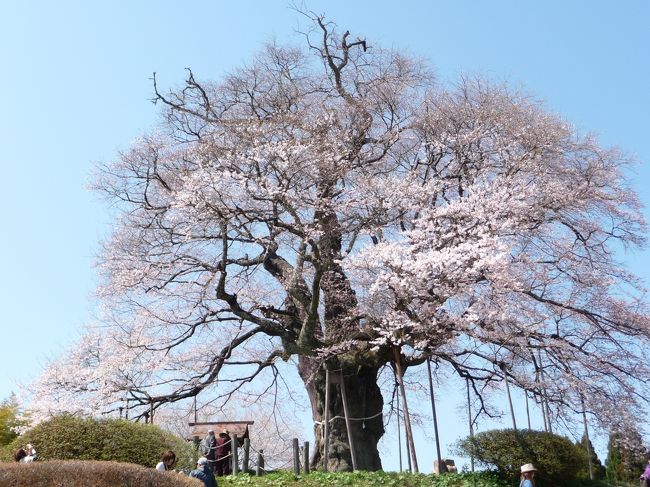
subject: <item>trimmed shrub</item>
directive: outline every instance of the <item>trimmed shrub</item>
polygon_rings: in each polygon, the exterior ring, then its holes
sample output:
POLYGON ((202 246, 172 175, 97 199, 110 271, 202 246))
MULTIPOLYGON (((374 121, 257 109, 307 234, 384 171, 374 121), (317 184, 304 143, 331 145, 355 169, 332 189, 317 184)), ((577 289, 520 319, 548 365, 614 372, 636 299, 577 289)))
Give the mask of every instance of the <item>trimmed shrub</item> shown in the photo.
POLYGON ((160 472, 153 469, 126 463, 90 461, 45 461, 26 464, 14 463, 0 464, 0 486, 25 487, 113 487, 117 486, 126 487, 203 487, 203 482, 175 472, 160 472))
POLYGON ((124 420, 112 419, 97 420, 89 418, 81 418, 69 415, 61 415, 40 424, 25 433, 15 440, 2 452, 3 460, 10 461, 13 454, 20 446, 30 443, 36 448, 40 460, 95 460, 133 463, 147 467, 155 467, 165 450, 173 450, 177 457, 177 469, 190 469, 195 467, 196 453, 192 445, 181 438, 153 425, 135 423, 124 420))
POLYGON ((540 431, 503 429, 487 431, 476 434, 473 438, 467 438, 459 442, 458 446, 461 453, 467 456, 472 456, 481 464, 490 468, 496 468, 500 475, 512 482, 516 482, 520 474, 520 466, 527 463, 533 463, 538 470, 536 477, 540 486, 568 486, 578 478, 578 474, 588 462, 585 450, 577 446, 567 438, 557 435, 540 431))

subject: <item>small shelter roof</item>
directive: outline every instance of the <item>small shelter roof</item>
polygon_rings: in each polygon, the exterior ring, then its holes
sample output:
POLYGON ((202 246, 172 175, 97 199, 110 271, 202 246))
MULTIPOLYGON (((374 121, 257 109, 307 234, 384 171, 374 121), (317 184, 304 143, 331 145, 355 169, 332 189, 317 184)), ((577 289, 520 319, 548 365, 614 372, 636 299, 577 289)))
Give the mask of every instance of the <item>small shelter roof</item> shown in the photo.
POLYGON ((197 436, 201 439, 205 437, 208 433, 208 430, 214 430, 216 436, 224 430, 228 430, 230 435, 236 434, 240 445, 244 438, 249 438, 249 425, 253 425, 255 421, 223 421, 221 422, 189 422, 190 431, 187 437, 188 440, 192 440, 197 436))

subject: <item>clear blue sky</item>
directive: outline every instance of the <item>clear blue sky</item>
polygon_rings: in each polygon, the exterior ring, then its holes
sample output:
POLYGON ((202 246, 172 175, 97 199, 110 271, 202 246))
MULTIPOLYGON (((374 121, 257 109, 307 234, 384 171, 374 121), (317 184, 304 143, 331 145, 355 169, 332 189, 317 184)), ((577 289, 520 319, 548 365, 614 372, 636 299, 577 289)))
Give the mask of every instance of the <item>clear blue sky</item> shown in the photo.
MULTIPOLYGON (((2 275, 0 298, 1 349, 0 354, 0 399, 8 396, 18 382, 35 378, 46 356, 54 354, 75 337, 81 325, 92 318, 95 277, 93 263, 98 244, 110 220, 108 211, 86 188, 94 162, 107 161, 156 121, 150 77, 155 70, 163 87, 180 83, 188 66, 201 78, 215 78, 246 60, 267 40, 300 42, 293 32, 305 20, 289 9, 286 0, 248 1, 127 1, 95 2, 62 0, 58 1, 0 2, 0 126, 1 210, 0 267, 2 275)), ((649 145, 650 81, 650 2, 643 0, 621 2, 589 0, 506 1, 430 0, 380 1, 376 0, 336 1, 312 0, 306 5, 374 44, 404 49, 428 59, 435 66, 441 82, 452 81, 460 72, 482 73, 530 90, 582 130, 599 132, 602 142, 621 146, 641 162, 633 178, 645 204, 650 207, 650 150, 649 145)), ((442 398, 441 411, 446 414, 443 447, 465 433, 465 420, 458 413, 453 393, 442 398)), ((625 258, 650 283, 650 251, 625 258)), ((421 460, 423 470, 430 470, 430 454, 421 460)))

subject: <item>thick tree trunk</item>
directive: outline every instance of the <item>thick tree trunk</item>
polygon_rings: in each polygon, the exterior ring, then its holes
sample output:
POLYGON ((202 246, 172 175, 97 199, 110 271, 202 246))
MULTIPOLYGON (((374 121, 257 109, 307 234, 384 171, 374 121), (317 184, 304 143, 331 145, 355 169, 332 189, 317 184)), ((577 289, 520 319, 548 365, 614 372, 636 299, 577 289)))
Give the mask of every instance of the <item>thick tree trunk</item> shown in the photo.
MULTIPOLYGON (((352 471, 350 443, 346 427, 340 381, 342 373, 348 404, 348 412, 351 418, 358 418, 351 421, 351 432, 357 466, 359 470, 377 471, 382 468, 377 445, 384 432, 383 419, 383 398, 377 383, 379 367, 373 364, 361 363, 355 364, 347 363, 343 365, 330 363, 329 417, 330 421, 329 436, 328 471, 352 471)), ((323 422, 325 415, 325 372, 322 366, 316 370, 317 364, 310 357, 300 357, 299 370, 310 399, 315 426, 315 434, 316 442, 311 462, 312 469, 322 469, 324 454, 323 422)))

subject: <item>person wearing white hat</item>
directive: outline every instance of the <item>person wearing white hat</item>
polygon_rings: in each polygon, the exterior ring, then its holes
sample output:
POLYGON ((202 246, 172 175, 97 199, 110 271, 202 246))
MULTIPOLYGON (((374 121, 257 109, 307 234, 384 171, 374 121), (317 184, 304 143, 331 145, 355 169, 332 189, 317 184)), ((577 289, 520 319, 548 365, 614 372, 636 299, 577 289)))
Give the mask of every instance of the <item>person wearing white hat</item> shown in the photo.
POLYGON ((190 472, 189 476, 196 478, 200 480, 204 483, 205 487, 218 487, 217 481, 214 475, 209 467, 209 460, 205 457, 200 457, 197 461, 197 468, 190 472))
POLYGON ((521 478, 520 487, 535 487, 535 478, 534 480, 536 470, 533 464, 529 463, 521 466, 521 478))
POLYGON ((202 440, 200 444, 200 452, 206 457, 209 462, 208 465, 210 470, 214 473, 215 469, 216 454, 217 444, 217 439, 215 433, 213 429, 209 429, 206 436, 202 440))

